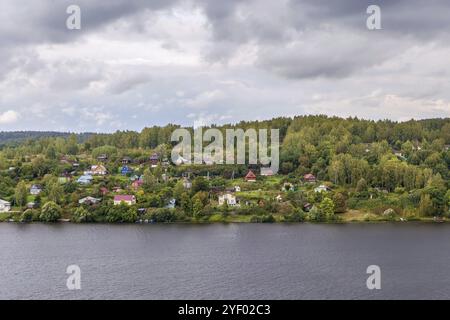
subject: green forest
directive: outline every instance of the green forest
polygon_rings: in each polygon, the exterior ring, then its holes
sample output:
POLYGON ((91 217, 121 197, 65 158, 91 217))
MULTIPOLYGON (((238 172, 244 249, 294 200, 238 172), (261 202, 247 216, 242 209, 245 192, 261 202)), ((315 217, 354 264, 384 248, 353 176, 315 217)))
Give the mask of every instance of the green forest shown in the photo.
POLYGON ((170 124, 164 127, 152 126, 139 131, 119 131, 109 134, 88 133, 80 134, 58 133, 0 133, 0 221, 28 222, 41 221, 156 223, 179 222, 305 222, 398 221, 434 221, 443 222, 450 219, 450 119, 433 119, 398 122, 387 120, 376 121, 350 118, 319 116, 282 117, 264 121, 248 121, 214 127, 224 131, 229 128, 280 129, 280 171, 276 174, 262 173, 260 165, 230 165, 218 164, 176 165, 170 162, 170 152, 175 143, 170 141, 172 132, 181 126, 170 124), (249 172, 254 173, 255 178, 249 179, 249 172))

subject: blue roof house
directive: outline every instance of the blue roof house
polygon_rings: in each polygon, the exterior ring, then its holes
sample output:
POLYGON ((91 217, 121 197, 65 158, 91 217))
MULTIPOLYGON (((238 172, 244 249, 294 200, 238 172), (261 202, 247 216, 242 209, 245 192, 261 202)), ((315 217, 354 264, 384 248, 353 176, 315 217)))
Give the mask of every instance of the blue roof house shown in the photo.
POLYGON ((79 178, 78 178, 77 182, 81 184, 85 184, 86 185, 91 183, 93 179, 94 178, 90 175, 84 175, 79 178))
POLYGON ((131 174, 133 173, 133 169, 128 166, 123 166, 121 169, 121 174, 124 175, 131 174))

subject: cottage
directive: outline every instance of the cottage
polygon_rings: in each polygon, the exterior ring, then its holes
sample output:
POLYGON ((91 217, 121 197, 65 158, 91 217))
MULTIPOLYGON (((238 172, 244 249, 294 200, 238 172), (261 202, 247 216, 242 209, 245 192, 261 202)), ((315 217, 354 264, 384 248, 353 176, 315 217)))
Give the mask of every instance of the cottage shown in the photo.
POLYGON ((7 201, 0 199, 0 212, 7 212, 11 210, 11 203, 7 201))
POLYGON ((273 170, 271 168, 265 167, 261 167, 260 171, 260 175, 263 176, 273 176, 274 174, 273 170))
POLYGON ((86 175, 105 175, 107 174, 107 170, 104 165, 92 165, 90 170, 83 173, 86 175))
POLYGON ((303 206, 303 211, 308 212, 312 209, 313 205, 309 203, 305 203, 303 206))
POLYGON ((124 175, 132 174, 133 173, 133 169, 131 167, 127 166, 123 166, 121 169, 121 174, 124 175))
POLYGON ((84 198, 83 198, 79 200, 79 204, 93 205, 98 203, 102 200, 100 199, 89 196, 84 198))
POLYGON ((166 208, 170 209, 174 209, 176 204, 176 200, 177 199, 174 198, 170 199, 168 203, 165 207, 166 208))
POLYGON ((238 204, 236 198, 233 194, 229 193, 225 193, 227 194, 219 195, 218 199, 219 205, 220 206, 224 205, 225 203, 229 206, 237 206, 238 204))
POLYGON ((183 187, 186 189, 191 189, 192 187, 192 183, 188 178, 184 178, 183 181, 183 187))
POLYGON ((328 186, 324 185, 321 185, 317 187, 313 190, 316 192, 327 192, 331 190, 328 186))
POLYGON ((241 192, 241 190, 240 186, 234 186, 234 191, 237 192, 241 192))
POLYGON ((39 185, 32 185, 30 189, 30 193, 31 195, 35 195, 35 196, 41 193, 42 191, 42 187, 39 185))
POLYGON ((250 169, 249 171, 246 175, 244 179, 246 180, 244 181, 251 182, 256 182, 256 176, 250 169))
POLYGON ((136 180, 142 179, 142 176, 139 176, 135 174, 131 176, 130 177, 130 181, 132 181, 132 182, 136 180))
POLYGON ((106 154, 102 154, 98 156, 97 159, 98 161, 102 162, 106 162, 108 160, 108 156, 106 154))
POLYGON ((162 161, 162 165, 166 167, 170 165, 170 163, 168 159, 166 158, 165 157, 162 161))
POLYGON ((84 175, 79 178, 78 177, 77 183, 86 185, 91 183, 93 179, 94 178, 90 175, 84 175))
POLYGON ((309 173, 307 174, 305 174, 303 178, 305 182, 310 183, 315 183, 317 181, 315 176, 313 174, 309 173))
POLYGON ((155 153, 156 154, 154 154, 149 158, 151 167, 157 167, 159 163, 159 155, 155 153))
POLYGON ((100 189, 100 193, 104 196, 108 194, 109 192, 109 190, 105 187, 101 187, 100 189))
POLYGON ((133 195, 115 195, 114 198, 114 205, 119 205, 123 203, 127 204, 128 205, 132 205, 136 204, 136 197, 133 195))
POLYGON ((34 209, 36 207, 36 203, 34 202, 28 202, 26 206, 28 210, 29 209, 34 209))
POLYGON ((127 156, 126 156, 122 158, 122 164, 127 165, 125 164, 130 164, 132 162, 132 158, 127 156))

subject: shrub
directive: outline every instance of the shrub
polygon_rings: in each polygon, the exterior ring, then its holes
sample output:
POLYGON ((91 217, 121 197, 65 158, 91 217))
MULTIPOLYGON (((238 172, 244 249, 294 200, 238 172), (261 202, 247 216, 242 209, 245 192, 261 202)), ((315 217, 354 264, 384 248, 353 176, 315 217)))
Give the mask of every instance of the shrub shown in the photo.
POLYGON ((39 217, 40 220, 46 222, 56 222, 61 216, 61 207, 59 206, 54 202, 50 201, 50 202, 45 203, 43 207, 42 208, 41 213, 39 217))
POLYGON ((35 213, 30 209, 28 209, 24 211, 21 216, 20 221, 25 222, 32 222, 34 217, 35 217, 35 213))
POLYGON ((94 221, 94 217, 92 213, 86 209, 82 207, 78 207, 74 212, 72 216, 72 221, 79 223, 86 222, 90 222, 94 221))
POLYGON ((290 222, 302 222, 305 220, 306 216, 306 215, 303 211, 299 210, 296 210, 296 211, 289 215, 285 216, 285 220, 283 221, 290 222))

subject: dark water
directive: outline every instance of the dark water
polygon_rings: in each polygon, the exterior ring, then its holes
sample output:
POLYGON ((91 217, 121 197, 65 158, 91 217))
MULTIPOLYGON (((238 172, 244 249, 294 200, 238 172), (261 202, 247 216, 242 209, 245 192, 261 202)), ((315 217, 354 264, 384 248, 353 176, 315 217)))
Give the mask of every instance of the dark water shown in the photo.
POLYGON ((435 299, 450 299, 450 225, 438 224, 408 224, 294 225, 271 224, 189 225, 74 225, 70 224, 48 225, 39 224, 25 225, 1 223, 0 228, 0 299, 41 299, 140 299, 277 299, 398 299, 402 298, 435 299), (382 290, 368 290, 366 286, 366 267, 373 264, 380 265, 382 290), (73 264, 81 267, 81 290, 71 291, 66 288, 66 267, 73 264))

